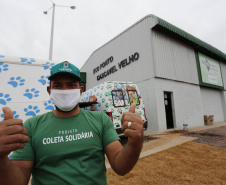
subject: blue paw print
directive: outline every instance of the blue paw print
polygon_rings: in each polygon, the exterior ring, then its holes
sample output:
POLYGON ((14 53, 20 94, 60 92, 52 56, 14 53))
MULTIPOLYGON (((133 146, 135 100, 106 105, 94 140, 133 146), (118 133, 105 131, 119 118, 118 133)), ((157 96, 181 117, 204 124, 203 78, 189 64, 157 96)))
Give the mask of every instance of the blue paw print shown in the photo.
POLYGON ((44 77, 46 76, 44 76, 40 76, 42 77, 38 80, 41 84, 42 82, 42 85, 50 84, 49 80, 48 79, 49 76, 44 77))
POLYGON ((5 95, 2 93, 0 93, 0 104, 5 105, 7 104, 7 102, 12 100, 13 99, 9 98, 10 95, 9 94, 5 94, 5 95))
POLYGON ((0 62, 0 73, 3 71, 8 71, 8 66, 10 65, 6 64, 2 63, 4 62, 0 62))
POLYGON ((26 112, 26 114, 24 115, 29 116, 36 116, 36 113, 39 113, 40 111, 37 106, 34 106, 34 107, 31 105, 29 105, 28 108, 24 108, 24 112, 26 112))
POLYGON ((34 62, 36 62, 35 59, 31 58, 24 58, 22 57, 20 58, 22 63, 26 63, 31 64, 34 62))
POLYGON ((46 62, 46 64, 41 64, 44 65, 44 70, 48 70, 47 69, 51 70, 51 69, 55 64, 54 63, 46 62))
POLYGON ((54 107, 54 103, 50 100, 49 99, 47 103, 44 103, 45 109, 46 110, 54 110, 55 108, 54 107))
POLYGON ((15 78, 13 77, 11 77, 9 82, 7 83, 9 84, 13 86, 13 87, 17 87, 19 85, 20 86, 24 85, 25 80, 23 78, 22 80, 20 76, 19 76, 15 78))
POLYGON ((29 98, 30 99, 32 99, 34 97, 38 97, 39 95, 39 91, 36 91, 35 88, 30 89, 32 90, 26 89, 25 93, 26 92, 27 93, 22 94, 25 96, 29 98))
MULTIPOLYGON (((16 111, 13 111, 13 114, 14 118, 19 118, 19 116, 16 111)), ((1 114, 1 118, 3 118, 2 122, 3 120, 4 122, 4 114, 1 114)))

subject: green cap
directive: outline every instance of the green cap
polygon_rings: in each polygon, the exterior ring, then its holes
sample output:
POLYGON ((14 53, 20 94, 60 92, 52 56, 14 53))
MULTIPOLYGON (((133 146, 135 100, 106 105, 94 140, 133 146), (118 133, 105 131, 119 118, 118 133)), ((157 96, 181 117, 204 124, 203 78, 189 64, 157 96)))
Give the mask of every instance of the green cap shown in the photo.
POLYGON ((62 62, 52 67, 50 74, 51 75, 47 78, 50 80, 54 77, 60 74, 66 74, 74 76, 77 80, 81 81, 80 74, 80 70, 75 66, 67 61, 63 61, 65 62, 62 62))

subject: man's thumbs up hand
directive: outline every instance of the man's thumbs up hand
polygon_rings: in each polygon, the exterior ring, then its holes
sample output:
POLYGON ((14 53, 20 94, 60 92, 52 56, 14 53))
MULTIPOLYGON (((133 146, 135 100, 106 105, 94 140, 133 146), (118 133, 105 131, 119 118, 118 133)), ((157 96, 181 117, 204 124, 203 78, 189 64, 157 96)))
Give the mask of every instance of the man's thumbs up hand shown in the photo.
POLYGON ((135 113, 136 105, 134 102, 130 107, 129 110, 129 112, 124 112, 122 117, 121 122, 122 127, 121 128, 124 133, 124 136, 128 137, 128 144, 129 144, 134 147, 142 147, 143 141, 143 121, 141 118, 141 116, 135 113))
POLYGON ((135 113, 136 104, 134 103, 133 102, 129 109, 129 112, 134 113, 135 113))
POLYGON ((21 149, 24 147, 25 143, 29 141, 29 139, 27 135, 28 134, 27 130, 23 127, 23 123, 22 120, 18 119, 13 119, 13 113, 9 107, 3 107, 4 118, 5 120, 1 122, 0 123, 0 159, 5 157, 11 152, 15 150, 21 149))
POLYGON ((8 107, 4 107, 2 108, 4 115, 4 119, 6 120, 13 119, 13 114, 12 110, 8 107))

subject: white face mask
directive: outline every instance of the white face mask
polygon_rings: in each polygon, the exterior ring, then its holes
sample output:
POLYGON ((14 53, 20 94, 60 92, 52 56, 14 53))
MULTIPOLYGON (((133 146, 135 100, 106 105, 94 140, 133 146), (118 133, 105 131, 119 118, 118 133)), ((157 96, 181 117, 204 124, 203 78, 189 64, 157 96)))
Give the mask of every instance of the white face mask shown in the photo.
POLYGON ((77 105, 80 100, 80 89, 61 90, 52 89, 51 90, 50 97, 51 99, 58 108, 63 111, 70 111, 77 105))

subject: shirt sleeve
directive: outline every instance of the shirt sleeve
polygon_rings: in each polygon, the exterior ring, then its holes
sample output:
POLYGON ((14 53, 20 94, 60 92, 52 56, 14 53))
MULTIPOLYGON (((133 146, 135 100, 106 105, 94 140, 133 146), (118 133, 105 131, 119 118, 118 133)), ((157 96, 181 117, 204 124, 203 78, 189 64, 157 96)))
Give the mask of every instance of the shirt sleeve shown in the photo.
POLYGON ((32 146, 32 133, 31 124, 29 120, 28 120, 23 124, 25 125, 23 125, 26 130, 27 128, 28 133, 29 141, 28 143, 25 143, 25 147, 22 149, 18 149, 20 150, 13 151, 13 153, 10 159, 11 160, 35 160, 35 157, 32 146))
POLYGON ((111 143, 112 142, 117 140, 121 140, 120 139, 115 129, 112 121, 110 117, 104 113, 102 113, 103 117, 102 115, 103 121, 103 145, 104 147, 111 143))

